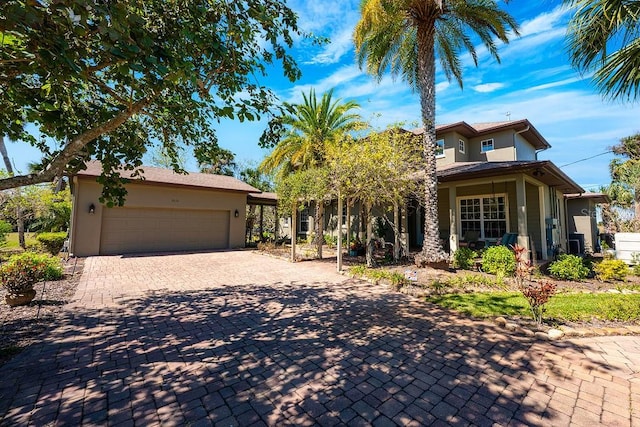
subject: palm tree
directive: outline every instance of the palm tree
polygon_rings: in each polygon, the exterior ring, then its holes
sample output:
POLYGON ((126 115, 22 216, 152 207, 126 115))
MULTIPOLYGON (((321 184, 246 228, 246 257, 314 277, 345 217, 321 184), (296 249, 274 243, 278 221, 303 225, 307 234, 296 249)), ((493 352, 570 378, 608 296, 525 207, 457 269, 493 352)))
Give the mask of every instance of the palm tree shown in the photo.
MULTIPOLYGON (((279 180, 294 172, 324 166, 327 150, 330 145, 337 143, 344 134, 357 130, 362 126, 361 117, 351 111, 360 107, 355 101, 341 102, 341 99, 333 100, 333 89, 323 94, 319 102, 312 88, 308 95, 303 93, 303 102, 299 104, 286 104, 287 109, 292 112, 282 117, 282 122, 286 127, 286 132, 271 154, 265 158, 259 167, 260 171, 267 173, 276 173, 279 180)), ((316 243, 318 250, 318 257, 322 257, 322 246, 324 239, 322 225, 323 205, 322 201, 317 201, 315 218, 316 230, 316 243)))
POLYGON ((594 79, 599 89, 607 98, 618 98, 637 99, 640 94, 640 28, 640 1, 584 0, 565 0, 565 3, 575 8, 575 14, 569 24, 567 39, 573 65, 583 72, 595 70, 594 79))
POLYGON ((425 160, 425 224, 423 250, 416 262, 421 265, 446 259, 439 240, 437 197, 435 112, 435 77, 436 67, 435 58, 437 53, 446 77, 450 80, 454 77, 462 88, 462 69, 459 52, 466 48, 477 66, 477 53, 469 33, 474 33, 494 58, 499 59, 494 36, 506 44, 511 31, 518 35, 517 23, 509 14, 499 9, 495 1, 485 0, 364 0, 361 4, 361 18, 355 29, 354 38, 357 56, 360 66, 366 65, 366 71, 380 79, 389 70, 394 77, 399 75, 415 90, 419 91, 422 119, 424 127, 423 148, 425 160))

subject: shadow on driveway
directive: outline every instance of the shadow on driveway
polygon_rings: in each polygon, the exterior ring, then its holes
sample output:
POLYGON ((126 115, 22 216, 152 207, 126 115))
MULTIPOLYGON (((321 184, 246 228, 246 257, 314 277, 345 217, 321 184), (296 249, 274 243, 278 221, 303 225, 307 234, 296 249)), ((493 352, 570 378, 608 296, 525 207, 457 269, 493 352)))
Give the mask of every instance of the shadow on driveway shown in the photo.
MULTIPOLYGON (((613 375, 606 364, 595 360, 584 366, 585 352, 600 352, 598 346, 577 346, 569 341, 553 344, 506 334, 492 324, 472 320, 390 291, 367 292, 374 286, 349 279, 338 286, 321 283, 279 283, 272 285, 235 286, 190 292, 155 291, 113 307, 96 310, 82 309, 70 314, 37 345, 30 348, 0 369, 0 419, 2 425, 55 423, 63 425, 131 423, 140 424, 245 425, 411 425, 486 425, 497 424, 564 425, 586 422, 603 423, 612 409, 604 406, 606 387, 585 391, 580 388, 587 382, 597 384, 596 378, 613 375), (589 408, 575 408, 582 401, 589 402, 589 408)), ((628 383, 609 388, 622 397, 619 421, 630 423, 628 383)))

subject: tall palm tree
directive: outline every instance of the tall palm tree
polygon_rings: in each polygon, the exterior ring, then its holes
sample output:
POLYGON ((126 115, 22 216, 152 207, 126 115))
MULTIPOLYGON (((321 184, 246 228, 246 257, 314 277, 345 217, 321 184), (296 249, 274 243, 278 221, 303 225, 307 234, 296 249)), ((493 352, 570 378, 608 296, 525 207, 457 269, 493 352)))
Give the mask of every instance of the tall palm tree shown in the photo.
POLYGON ((494 58, 499 59, 494 37, 508 44, 510 32, 518 34, 517 22, 507 13, 499 9, 495 1, 487 0, 363 0, 361 4, 361 18, 355 29, 354 36, 357 57, 361 67, 365 64, 367 72, 380 79, 389 70, 394 77, 399 75, 415 90, 419 91, 422 119, 424 127, 423 148, 425 160, 425 219, 424 240, 422 254, 416 261, 420 264, 442 261, 446 258, 439 240, 437 197, 435 114, 435 79, 436 65, 435 58, 437 53, 446 77, 450 80, 454 77, 462 88, 462 66, 459 56, 460 50, 467 50, 477 66, 477 53, 472 39, 468 33, 474 33, 494 58))
MULTIPOLYGON (((362 126, 361 117, 352 111, 360 107, 355 101, 349 101, 343 102, 339 99, 333 100, 333 89, 323 94, 319 102, 313 89, 307 94, 303 93, 303 102, 299 104, 290 104, 286 105, 291 113, 282 117, 282 121, 287 129, 282 139, 276 146, 271 154, 265 158, 259 166, 259 170, 266 173, 275 173, 281 179, 293 172, 323 166, 325 162, 328 147, 338 142, 342 135, 358 129, 362 126)), ((323 205, 321 201, 317 201, 315 218, 316 242, 319 257, 322 257, 322 244, 324 240, 322 225, 323 205)))
POLYGON ((595 70, 594 79, 597 86, 606 97, 617 98, 637 99, 640 95, 640 1, 586 0, 565 0, 566 4, 575 8, 575 13, 569 24, 567 39, 573 65, 581 71, 590 71, 595 70))

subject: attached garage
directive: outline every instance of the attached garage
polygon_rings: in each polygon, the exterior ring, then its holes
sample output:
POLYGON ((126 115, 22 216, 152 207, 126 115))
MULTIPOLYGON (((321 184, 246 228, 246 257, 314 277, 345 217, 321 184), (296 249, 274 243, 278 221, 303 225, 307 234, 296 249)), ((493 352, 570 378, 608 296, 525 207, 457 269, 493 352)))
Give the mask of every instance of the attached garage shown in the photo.
POLYGON ((102 219, 100 250, 101 255, 161 251, 177 251, 215 249, 224 249, 229 248, 229 223, 230 215, 229 211, 172 209, 148 208, 125 208, 117 208, 105 209, 102 219))
POLYGON ((98 162, 90 162, 87 169, 77 174, 73 179, 73 206, 70 251, 77 256, 223 249, 244 247, 247 195, 256 191, 256 189, 232 177, 196 173, 185 175, 176 174, 170 170, 143 166, 145 180, 134 180, 125 186, 128 192, 124 206, 109 208, 99 203, 102 188, 95 180, 102 170, 98 162))

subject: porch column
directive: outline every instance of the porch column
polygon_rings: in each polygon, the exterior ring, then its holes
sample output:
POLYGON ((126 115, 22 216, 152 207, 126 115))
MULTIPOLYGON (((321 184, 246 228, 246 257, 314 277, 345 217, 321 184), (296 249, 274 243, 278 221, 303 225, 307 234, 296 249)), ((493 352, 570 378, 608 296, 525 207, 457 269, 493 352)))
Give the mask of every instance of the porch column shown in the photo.
POLYGON ((450 226, 449 235, 450 233, 449 240, 450 254, 453 254, 458 248, 457 213, 457 190, 455 186, 451 186, 449 189, 449 218, 450 226))
POLYGON ((546 207, 545 203, 546 199, 544 191, 544 186, 539 186, 538 189, 539 199, 540 221, 540 237, 541 235, 540 249, 542 256, 542 260, 548 260, 548 250, 546 234, 546 223, 545 219, 547 215, 546 207))
POLYGON ((529 250, 526 203, 526 187, 523 174, 516 179, 517 208, 518 232, 517 244, 529 250))
POLYGON ((260 230, 260 239, 258 239, 262 242, 264 242, 264 205, 260 205, 260 220, 259 218, 260 226, 259 224, 260 230))
POLYGON ((297 207, 292 208, 291 223, 291 262, 296 262, 296 251, 297 229, 297 207))

